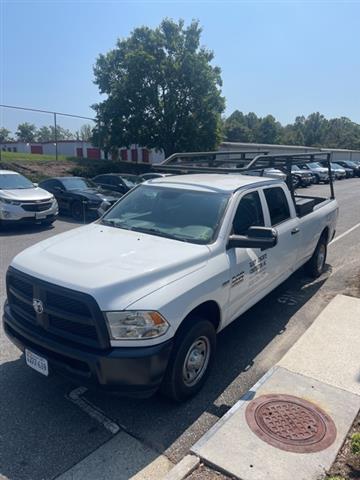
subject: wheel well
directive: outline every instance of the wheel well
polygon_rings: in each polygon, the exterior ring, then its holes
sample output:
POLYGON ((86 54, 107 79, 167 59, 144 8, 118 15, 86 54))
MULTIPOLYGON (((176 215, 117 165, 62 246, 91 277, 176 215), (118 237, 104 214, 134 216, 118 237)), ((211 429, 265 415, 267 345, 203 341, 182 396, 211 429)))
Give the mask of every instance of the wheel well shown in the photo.
POLYGON ((195 308, 187 315, 183 321, 178 329, 177 333, 187 326, 188 324, 192 322, 194 318, 200 318, 205 319, 211 322, 214 326, 215 330, 219 328, 221 318, 219 305, 214 301, 206 301, 195 308))
POLYGON ((326 243, 328 243, 329 237, 329 229, 327 226, 322 232, 320 238, 324 238, 326 239, 326 243))

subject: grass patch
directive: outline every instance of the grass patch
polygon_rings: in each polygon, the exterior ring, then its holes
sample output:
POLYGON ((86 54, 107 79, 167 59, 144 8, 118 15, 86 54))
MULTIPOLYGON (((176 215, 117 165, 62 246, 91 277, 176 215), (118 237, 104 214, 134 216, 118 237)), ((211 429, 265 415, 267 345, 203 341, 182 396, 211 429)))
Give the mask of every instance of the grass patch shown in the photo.
POLYGON ((50 155, 28 154, 22 154, 14 152, 2 152, 0 164, 0 169, 13 170, 26 176, 34 182, 38 182, 50 177, 65 176, 73 175, 74 176, 82 176, 90 178, 99 174, 115 172, 139 174, 147 172, 151 169, 151 164, 138 164, 130 162, 125 162, 109 160, 95 160, 83 158, 59 156, 57 162, 54 156, 50 155))
POLYGON ((355 432, 351 437, 351 450, 354 455, 359 455, 360 457, 360 432, 355 432))
MULTIPOLYGON (((9 161, 14 162, 18 161, 35 162, 41 162, 56 161, 55 155, 32 154, 30 153, 6 152, 1 151, 1 161, 9 161)), ((58 155, 58 161, 64 162, 65 161, 73 161, 77 158, 73 157, 69 157, 62 155, 58 155)))

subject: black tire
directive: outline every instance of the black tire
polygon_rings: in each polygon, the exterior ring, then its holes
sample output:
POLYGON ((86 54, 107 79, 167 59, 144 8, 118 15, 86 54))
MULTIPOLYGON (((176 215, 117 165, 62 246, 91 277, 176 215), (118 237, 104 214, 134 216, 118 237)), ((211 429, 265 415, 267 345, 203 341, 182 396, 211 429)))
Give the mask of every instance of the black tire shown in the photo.
POLYGON ((81 201, 74 201, 71 205, 71 213, 72 217, 76 220, 82 220, 84 215, 83 208, 81 201))
POLYGON ((299 177, 295 176, 294 176, 292 180, 293 186, 295 189, 300 187, 302 186, 301 183, 301 179, 299 177))
POLYGON ((318 184, 320 183, 320 179, 318 175, 316 174, 314 174, 314 184, 318 184))
POLYGON ((212 323, 198 317, 192 317, 191 322, 185 325, 189 328, 184 328, 176 335, 174 346, 164 379, 160 388, 160 392, 174 401, 181 402, 193 397, 203 386, 209 374, 213 363, 216 346, 216 334, 215 329, 212 323), (199 368, 189 368, 192 363, 196 362, 198 356, 199 368), (203 355, 200 354, 202 348, 207 349, 203 355))
POLYGON ((327 243, 326 236, 322 235, 310 260, 306 263, 305 267, 307 274, 313 278, 318 278, 324 271, 325 266, 326 262, 327 252, 327 243))
POLYGON ((49 220, 45 220, 41 222, 41 225, 46 226, 51 226, 55 220, 56 219, 53 219, 49 220))

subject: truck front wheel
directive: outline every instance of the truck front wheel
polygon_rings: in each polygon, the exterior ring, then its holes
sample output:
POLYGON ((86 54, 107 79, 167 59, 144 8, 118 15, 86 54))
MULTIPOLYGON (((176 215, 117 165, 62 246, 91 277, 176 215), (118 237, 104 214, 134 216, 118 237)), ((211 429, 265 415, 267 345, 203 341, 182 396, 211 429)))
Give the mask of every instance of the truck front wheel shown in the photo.
POLYGON ((193 396, 201 389, 209 374, 213 362, 216 345, 216 333, 213 324, 209 321, 192 317, 192 323, 186 323, 189 328, 185 328, 176 336, 174 347, 164 379, 160 389, 162 393, 173 400, 180 402, 185 400, 193 396))

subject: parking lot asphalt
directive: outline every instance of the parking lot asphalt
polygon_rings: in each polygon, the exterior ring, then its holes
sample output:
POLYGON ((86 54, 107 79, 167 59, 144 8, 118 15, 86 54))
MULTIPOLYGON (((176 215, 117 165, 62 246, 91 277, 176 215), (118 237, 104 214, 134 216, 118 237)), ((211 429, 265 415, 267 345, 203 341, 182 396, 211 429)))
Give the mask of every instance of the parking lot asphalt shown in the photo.
MULTIPOLYGON (((179 461, 188 451, 191 445, 231 407, 268 369, 274 365, 306 330, 336 293, 360 296, 360 225, 360 178, 335 182, 335 190, 340 210, 336 239, 329 247, 326 272, 317 281, 311 281, 299 271, 220 334, 215 367, 204 389, 193 400, 181 405, 173 404, 157 395, 147 400, 139 400, 120 398, 86 390, 82 398, 116 425, 154 451, 165 455, 173 462, 179 461)), ((61 474, 113 437, 114 433, 81 409, 78 404, 70 401, 69 394, 76 387, 60 377, 45 378, 25 366, 23 356, 7 339, 0 327, 0 476, 13 480, 49 480, 61 474)), ((0 304, 5 300, 5 272, 12 258, 23 249, 45 238, 78 226, 67 219, 60 219, 49 229, 36 228, 11 228, 0 232, 0 304)), ((320 185, 308 188, 303 192, 320 192, 329 187, 320 185)))

